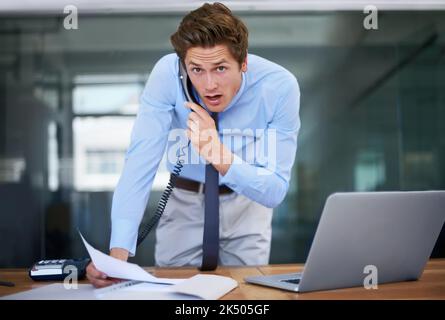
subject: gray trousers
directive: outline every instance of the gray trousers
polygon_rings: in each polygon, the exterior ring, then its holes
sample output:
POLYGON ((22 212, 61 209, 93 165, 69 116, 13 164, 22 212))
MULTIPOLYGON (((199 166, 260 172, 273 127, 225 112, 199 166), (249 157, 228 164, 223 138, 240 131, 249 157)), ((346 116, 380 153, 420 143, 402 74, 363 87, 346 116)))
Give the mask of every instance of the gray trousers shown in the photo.
MULTIPOLYGON (((264 265, 269 263, 271 236, 271 224, 273 209, 265 207, 239 194, 233 193, 220 196, 220 232, 219 265, 264 265)), ((203 227, 204 223, 204 194, 175 188, 172 193, 165 210, 156 230, 155 260, 156 266, 201 266, 202 258, 203 227)))

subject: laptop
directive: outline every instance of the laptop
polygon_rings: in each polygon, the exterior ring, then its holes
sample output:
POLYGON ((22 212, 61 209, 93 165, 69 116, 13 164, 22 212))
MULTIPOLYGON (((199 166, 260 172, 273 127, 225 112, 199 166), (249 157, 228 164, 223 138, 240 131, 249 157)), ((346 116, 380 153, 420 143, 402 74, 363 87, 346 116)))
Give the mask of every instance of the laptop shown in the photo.
POLYGON ((374 192, 336 193, 329 196, 326 202, 302 273, 284 274, 246 277, 245 281, 249 283, 279 288, 296 292, 304 292, 363 286, 366 278, 372 270, 378 285, 384 283, 415 280, 419 279, 435 245, 445 220, 445 191, 416 191, 414 192, 374 192))

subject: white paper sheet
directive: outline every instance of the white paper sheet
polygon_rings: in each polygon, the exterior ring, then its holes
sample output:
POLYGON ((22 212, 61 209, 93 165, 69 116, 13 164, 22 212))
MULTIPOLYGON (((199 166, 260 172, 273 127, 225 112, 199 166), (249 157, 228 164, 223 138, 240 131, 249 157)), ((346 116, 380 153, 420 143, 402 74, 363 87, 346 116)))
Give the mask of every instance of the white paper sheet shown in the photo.
POLYGON ((238 286, 238 283, 233 279, 226 277, 216 275, 202 274, 198 274, 175 285, 170 285, 151 283, 140 283, 135 281, 131 281, 96 290, 96 295, 98 299, 111 300, 149 300, 153 299, 160 300, 215 300, 220 298, 238 286))
POLYGON ((177 284, 183 281, 183 279, 179 279, 157 278, 144 270, 138 265, 120 260, 103 253, 92 247, 84 238, 80 232, 79 233, 91 258, 96 268, 110 277, 122 279, 135 280, 147 282, 169 284, 177 284))
POLYGON ((220 298, 238 286, 238 282, 231 278, 217 275, 205 274, 198 274, 180 283, 170 287, 170 290, 176 293, 181 294, 185 294, 198 297, 202 299, 209 300, 215 300, 220 298))
POLYGON ((41 287, 10 295, 0 297, 0 300, 96 300, 99 298, 96 297, 94 287, 90 284, 78 284, 77 289, 66 289, 63 283, 53 283, 55 284, 46 285, 41 287))

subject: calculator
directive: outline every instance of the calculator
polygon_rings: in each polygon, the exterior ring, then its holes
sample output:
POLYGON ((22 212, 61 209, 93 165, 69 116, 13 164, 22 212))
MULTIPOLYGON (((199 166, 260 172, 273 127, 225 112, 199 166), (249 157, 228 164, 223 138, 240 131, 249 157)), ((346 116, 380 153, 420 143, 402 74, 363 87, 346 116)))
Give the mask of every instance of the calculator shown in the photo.
POLYGON ((91 260, 88 258, 81 259, 66 259, 46 260, 42 260, 36 263, 31 267, 29 271, 29 275, 33 280, 38 281, 44 281, 46 280, 57 281, 61 280, 62 281, 69 275, 73 272, 74 268, 78 269, 77 270, 77 276, 79 280, 85 278, 86 273, 86 269, 88 265, 91 260))

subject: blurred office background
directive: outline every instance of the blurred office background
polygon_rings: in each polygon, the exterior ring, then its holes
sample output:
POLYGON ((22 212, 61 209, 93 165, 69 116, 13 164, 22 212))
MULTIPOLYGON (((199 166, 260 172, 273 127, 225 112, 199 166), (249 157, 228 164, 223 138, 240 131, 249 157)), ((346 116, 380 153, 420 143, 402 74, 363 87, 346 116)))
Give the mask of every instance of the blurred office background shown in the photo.
MULTIPOLYGON (((3 1, 0 7, 0 267, 27 267, 40 258, 82 257, 86 255, 77 233, 78 228, 93 245, 108 252, 112 195, 124 163, 124 157, 143 86, 155 62, 165 54, 172 52, 169 38, 185 13, 199 6, 202 2, 158 1, 55 1, 3 1), (78 30, 66 30, 63 25, 65 4, 77 4, 79 9, 78 30)), ((445 5, 431 0, 426 7, 412 1, 374 2, 379 9, 377 30, 364 30, 364 2, 325 1, 231 1, 227 3, 246 23, 250 31, 250 52, 284 65, 298 78, 301 89, 301 127, 298 150, 288 196, 274 212, 271 263, 305 262, 326 197, 336 191, 416 190, 445 189, 445 5)), ((161 164, 146 213, 153 213, 169 175, 161 164)), ((154 234, 139 249, 133 261, 145 265, 153 265, 154 234)), ((432 257, 445 257, 445 231, 443 229, 432 257)))

